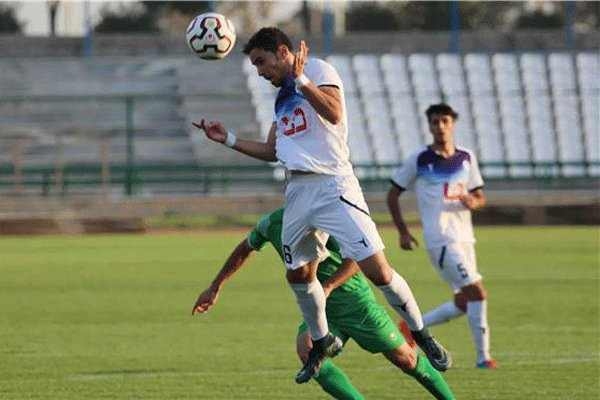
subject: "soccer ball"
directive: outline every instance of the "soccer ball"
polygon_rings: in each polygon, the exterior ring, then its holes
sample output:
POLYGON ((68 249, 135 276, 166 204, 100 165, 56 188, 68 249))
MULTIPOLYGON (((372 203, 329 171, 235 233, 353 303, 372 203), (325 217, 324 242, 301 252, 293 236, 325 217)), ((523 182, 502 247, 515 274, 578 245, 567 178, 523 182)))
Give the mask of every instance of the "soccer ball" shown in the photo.
POLYGON ((198 56, 203 59, 212 60, 221 59, 227 56, 231 51, 235 45, 236 37, 235 29, 231 21, 222 15, 217 13, 210 12, 199 15, 192 20, 186 31, 186 41, 191 50, 198 56))

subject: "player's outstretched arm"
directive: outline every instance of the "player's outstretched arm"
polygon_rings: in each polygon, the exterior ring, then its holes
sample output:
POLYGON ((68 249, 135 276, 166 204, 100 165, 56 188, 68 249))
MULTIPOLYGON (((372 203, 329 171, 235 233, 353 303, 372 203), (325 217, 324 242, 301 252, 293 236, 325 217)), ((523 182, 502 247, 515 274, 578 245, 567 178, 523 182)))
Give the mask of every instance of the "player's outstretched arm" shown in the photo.
POLYGON ((225 263, 209 287, 200 294, 195 303, 192 310, 192 316, 196 313, 203 313, 209 310, 216 302, 223 284, 235 274, 243 265, 253 251, 245 238, 243 241, 239 243, 230 255, 225 263))
POLYGON ((392 186, 388 192, 387 197, 387 205, 400 236, 400 247, 405 250, 413 250, 413 244, 418 247, 418 241, 413 237, 408 228, 403 217, 399 202, 399 198, 403 191, 398 186, 392 186))
POLYGON ((251 157, 270 162, 277 161, 275 150, 275 132, 276 126, 274 122, 269 132, 267 142, 262 142, 239 139, 233 134, 227 131, 221 123, 217 121, 205 121, 203 118, 200 123, 192 122, 194 126, 204 131, 207 138, 215 142, 225 145, 251 157))
POLYGON ((354 275, 360 271, 358 264, 354 261, 350 259, 344 259, 342 265, 325 281, 321 284, 325 293, 327 298, 331 292, 343 284, 354 275))
POLYGON ((300 45, 299 49, 294 55, 293 72, 300 89, 303 94, 319 115, 334 125, 340 123, 342 116, 342 102, 339 88, 331 86, 317 86, 308 80, 304 74, 304 65, 306 61, 308 53, 308 48, 304 41, 300 41, 300 45))

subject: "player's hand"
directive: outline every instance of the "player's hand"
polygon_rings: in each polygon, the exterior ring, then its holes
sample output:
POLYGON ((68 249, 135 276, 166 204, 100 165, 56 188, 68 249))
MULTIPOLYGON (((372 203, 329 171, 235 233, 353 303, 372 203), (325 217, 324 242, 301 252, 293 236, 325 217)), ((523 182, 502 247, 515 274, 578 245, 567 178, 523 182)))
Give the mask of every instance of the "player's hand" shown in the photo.
POLYGON ((408 232, 404 233, 400 233, 400 247, 405 250, 412 250, 414 249, 412 248, 420 246, 417 240, 408 232), (414 243, 414 247, 413 246, 414 243))
POLYGON ((302 75, 304 71, 304 66, 306 62, 309 49, 303 39, 300 42, 299 50, 294 54, 294 62, 293 67, 294 79, 302 75))
POLYGON ((216 121, 205 121, 205 119, 201 119, 200 123, 192 122, 194 126, 204 131, 207 137, 212 140, 216 142, 221 144, 225 143, 227 136, 227 131, 220 122, 216 121))
POLYGON ((464 206, 470 210, 474 210, 476 209, 478 204, 477 199, 473 196, 469 194, 463 194, 461 195, 460 195, 459 199, 464 206))
POLYGON ((199 313, 204 313, 208 311, 217 301, 219 294, 219 290, 210 287, 202 292, 196 301, 192 310, 192 315, 199 313))

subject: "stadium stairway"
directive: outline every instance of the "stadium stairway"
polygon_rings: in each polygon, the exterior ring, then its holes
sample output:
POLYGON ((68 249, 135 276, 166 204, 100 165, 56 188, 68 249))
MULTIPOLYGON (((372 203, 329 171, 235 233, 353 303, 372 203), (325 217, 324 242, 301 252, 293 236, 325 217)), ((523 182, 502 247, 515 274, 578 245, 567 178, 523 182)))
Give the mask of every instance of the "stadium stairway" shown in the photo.
POLYGON ((10 150, 15 142, 21 142, 23 150, 23 162, 28 165, 52 165, 56 163, 99 163, 101 155, 101 142, 107 143, 109 160, 114 163, 123 163, 126 157, 127 97, 133 98, 132 115, 136 162, 168 163, 174 161, 193 162, 194 158, 187 134, 183 128, 184 120, 180 114, 176 69, 181 60, 176 59, 126 58, 79 59, 0 59, 0 91, 4 95, 0 102, 0 163, 11 162, 10 150))
POLYGON ((192 143, 195 157, 199 164, 225 164, 229 165, 242 164, 247 165, 257 161, 211 142, 205 137, 203 133, 192 125, 192 121, 199 121, 203 118, 222 121, 227 128, 242 138, 260 140, 262 135, 256 120, 242 65, 243 60, 242 56, 232 55, 223 61, 209 61, 192 58, 188 58, 177 68, 177 93, 181 100, 181 112, 185 121, 185 129, 192 143))

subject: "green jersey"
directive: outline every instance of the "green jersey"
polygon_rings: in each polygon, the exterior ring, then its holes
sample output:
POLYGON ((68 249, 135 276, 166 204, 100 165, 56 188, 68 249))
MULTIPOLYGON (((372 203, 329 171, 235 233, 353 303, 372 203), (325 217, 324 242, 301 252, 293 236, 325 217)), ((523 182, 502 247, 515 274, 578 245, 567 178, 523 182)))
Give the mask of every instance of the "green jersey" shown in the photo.
MULTIPOLYGON (((327 300, 327 314, 331 316, 338 315, 342 315, 353 312, 355 308, 367 302, 375 301, 374 295, 368 283, 362 273, 356 274, 332 292, 327 300)), ((267 242, 271 243, 283 261, 285 257, 281 240, 283 213, 285 211, 281 208, 271 213, 263 216, 248 236, 248 243, 253 249, 258 251, 262 249, 267 242)), ((342 260, 339 245, 331 236, 326 245, 330 253, 329 257, 320 263, 317 272, 317 277, 320 282, 326 281, 342 265, 342 260)))

